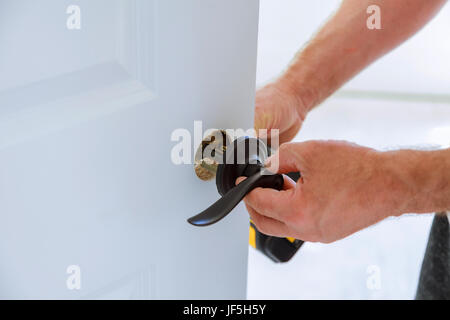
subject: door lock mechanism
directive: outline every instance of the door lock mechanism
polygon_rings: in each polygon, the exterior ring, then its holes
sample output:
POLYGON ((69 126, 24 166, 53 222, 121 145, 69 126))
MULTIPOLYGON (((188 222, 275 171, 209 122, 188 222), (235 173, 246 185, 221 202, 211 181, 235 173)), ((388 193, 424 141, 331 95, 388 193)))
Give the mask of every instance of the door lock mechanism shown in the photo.
POLYGON ((216 223, 230 213, 239 202, 252 190, 258 187, 271 188, 282 190, 284 181, 283 176, 279 174, 272 174, 262 165, 267 155, 265 144, 259 139, 247 137, 240 137, 229 145, 217 143, 217 138, 207 146, 215 144, 215 149, 210 152, 206 157, 202 157, 200 161, 196 164, 196 172, 199 177, 212 177, 215 172, 217 190, 222 197, 208 208, 199 214, 188 219, 188 222, 196 226, 207 226, 216 223), (237 178, 243 176, 248 178, 236 186, 235 185, 237 178))
MULTIPOLYGON (((215 178, 217 190, 222 197, 209 207, 200 213, 188 219, 189 223, 195 226, 209 226, 219 221, 228 215, 249 192, 258 187, 283 190, 284 179, 281 174, 273 174, 264 167, 264 163, 269 154, 269 150, 261 139, 247 137, 240 137, 233 141, 226 135, 225 131, 216 131, 204 140, 196 153, 195 162, 195 171, 198 177, 203 180, 210 180, 215 178), (236 185, 237 178, 243 176, 248 178, 236 185)), ((303 241, 290 238, 282 238, 264 235, 256 229, 255 225, 251 222, 250 226, 249 243, 254 247, 276 262, 285 262, 291 259, 303 243, 303 241)), ((290 173, 290 177, 296 181, 300 178, 300 173, 290 173)))

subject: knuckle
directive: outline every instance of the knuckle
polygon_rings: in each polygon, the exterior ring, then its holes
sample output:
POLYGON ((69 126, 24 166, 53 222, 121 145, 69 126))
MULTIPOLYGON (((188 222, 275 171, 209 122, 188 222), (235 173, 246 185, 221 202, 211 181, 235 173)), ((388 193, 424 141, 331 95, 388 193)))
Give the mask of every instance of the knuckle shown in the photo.
POLYGON ((260 225, 258 228, 258 230, 262 233, 266 235, 268 235, 269 232, 265 226, 260 225))
POLYGON ((262 233, 266 234, 268 232, 266 224, 262 223, 262 222, 258 217, 258 222, 254 221, 254 223, 257 229, 262 233))
POLYGON ((252 213, 249 214, 250 216, 251 221, 255 226, 259 231, 259 220, 257 216, 252 213))
POLYGON ((259 214, 254 213, 256 212, 249 211, 249 214, 251 219, 253 223, 258 229, 259 231, 259 227, 261 223, 261 220, 259 214))

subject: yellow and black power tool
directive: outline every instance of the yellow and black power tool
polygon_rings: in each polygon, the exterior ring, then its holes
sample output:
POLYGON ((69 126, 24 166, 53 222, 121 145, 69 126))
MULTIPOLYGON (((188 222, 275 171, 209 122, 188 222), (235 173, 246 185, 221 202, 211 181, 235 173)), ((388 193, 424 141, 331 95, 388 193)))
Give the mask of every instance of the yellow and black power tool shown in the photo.
MULTIPOLYGON (((195 170, 198 177, 203 180, 212 180, 215 176, 217 189, 222 198, 201 213, 188 219, 189 223, 196 226, 206 226, 216 223, 230 213, 235 206, 253 189, 259 187, 282 190, 284 182, 283 176, 279 174, 274 174, 267 171, 263 164, 266 158, 270 155, 270 151, 262 140, 249 137, 240 137, 231 142, 225 131, 219 130, 204 139, 195 156, 195 170), (236 179, 242 176, 248 177, 238 185, 235 185, 236 179)), ((250 220, 249 239, 249 245, 258 250, 275 262, 286 262, 290 260, 302 245, 303 241, 291 238, 282 238, 266 235, 257 230, 254 224, 250 220)), ((300 177, 300 173, 290 173, 289 176, 296 182, 300 177)))
MULTIPOLYGON (((304 242, 300 240, 290 237, 283 238, 279 237, 265 235, 259 231, 250 219, 249 242, 250 246, 251 246, 264 254, 268 257, 275 262, 286 262, 290 260, 300 248, 304 242)), ((290 173, 288 175, 293 181, 297 182, 300 177, 300 174, 296 172, 290 173)))
POLYGON ((255 226, 252 221, 250 221, 249 240, 249 245, 261 252, 275 262, 286 262, 290 260, 302 245, 304 242, 301 240, 295 239, 290 237, 284 238, 266 235, 260 232, 255 226))

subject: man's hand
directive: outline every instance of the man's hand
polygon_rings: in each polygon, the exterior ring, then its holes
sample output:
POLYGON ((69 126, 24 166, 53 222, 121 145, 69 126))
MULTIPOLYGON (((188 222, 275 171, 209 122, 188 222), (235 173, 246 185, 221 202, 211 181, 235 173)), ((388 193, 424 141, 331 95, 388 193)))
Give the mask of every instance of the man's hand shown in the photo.
POLYGON ((296 184, 285 175, 285 191, 258 188, 252 191, 244 200, 252 220, 258 229, 265 234, 284 237, 289 236, 306 241, 330 243, 371 225, 389 216, 399 215, 407 210, 406 206, 412 195, 402 179, 396 179, 397 168, 391 166, 391 162, 384 158, 385 154, 372 149, 345 142, 331 141, 311 141, 302 143, 283 144, 278 153, 273 156, 269 168, 273 168, 275 160, 279 159, 278 173, 301 172, 302 177, 296 184))
POLYGON ((289 142, 296 136, 306 116, 307 110, 302 98, 291 89, 289 85, 282 81, 278 81, 269 84, 257 91, 255 105, 255 115, 254 124, 256 132, 260 138, 266 138, 265 134, 259 134, 258 129, 268 129, 267 133, 270 139, 279 139, 279 143, 289 142), (271 129, 279 129, 279 137, 277 137, 271 129))

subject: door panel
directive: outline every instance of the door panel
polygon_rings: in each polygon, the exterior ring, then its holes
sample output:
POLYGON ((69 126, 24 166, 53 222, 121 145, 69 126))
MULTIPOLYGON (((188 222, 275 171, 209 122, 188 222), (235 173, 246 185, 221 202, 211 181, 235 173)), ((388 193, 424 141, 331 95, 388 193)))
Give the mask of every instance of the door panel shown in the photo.
POLYGON ((204 128, 248 128, 252 126, 252 109, 255 77, 258 1, 156 0, 77 0, 81 13, 81 30, 68 30, 66 9, 72 1, 39 0, 7 0, 0 4, 0 43, 7 45, 0 53, 0 211, 2 219, 0 226, 0 298, 244 298, 246 285, 248 218, 241 206, 221 223, 208 228, 195 228, 187 224, 186 219, 212 203, 218 196, 214 183, 205 183, 196 178, 192 165, 176 165, 171 162, 171 133, 179 127, 193 131, 194 120, 202 120, 204 128), (81 290, 69 290, 66 283, 69 276, 65 270, 72 265, 80 266, 81 290))

